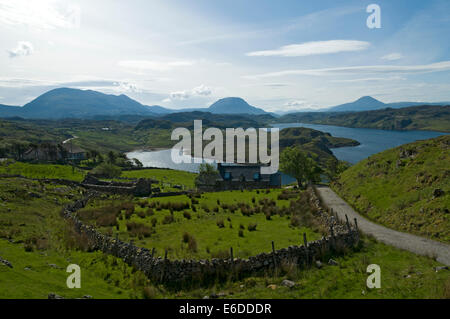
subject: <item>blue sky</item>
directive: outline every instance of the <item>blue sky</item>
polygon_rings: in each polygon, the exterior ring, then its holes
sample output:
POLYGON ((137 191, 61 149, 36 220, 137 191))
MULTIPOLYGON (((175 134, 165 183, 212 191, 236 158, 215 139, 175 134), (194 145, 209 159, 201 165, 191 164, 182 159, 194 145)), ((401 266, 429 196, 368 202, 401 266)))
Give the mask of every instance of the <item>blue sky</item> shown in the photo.
POLYGON ((406 101, 450 101, 450 1, 304 1, 232 0, 162 1, 132 0, 128 1, 0 0, 0 104, 22 105, 51 88, 64 86, 96 90, 113 94, 126 94, 145 104, 157 104, 172 108, 205 107, 219 98, 238 95, 253 105, 272 111, 319 108, 348 102, 368 94, 385 102, 406 101), (366 7, 373 2, 381 7, 381 29, 369 29, 366 24, 367 16, 366 7))

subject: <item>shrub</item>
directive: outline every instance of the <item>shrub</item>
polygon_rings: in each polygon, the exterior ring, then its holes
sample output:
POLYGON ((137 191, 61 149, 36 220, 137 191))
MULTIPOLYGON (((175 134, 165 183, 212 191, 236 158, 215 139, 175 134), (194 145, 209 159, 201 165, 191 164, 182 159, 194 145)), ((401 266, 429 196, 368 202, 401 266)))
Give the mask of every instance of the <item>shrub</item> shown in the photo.
POLYGON ((244 232, 241 228, 238 233, 239 237, 244 237, 244 232))
POLYGON ((188 249, 192 252, 197 252, 197 243, 194 237, 195 236, 190 236, 188 243, 188 249))
POLYGON ((189 220, 191 219, 191 214, 189 212, 185 211, 184 210, 183 215, 184 217, 189 220))
POLYGON ((103 163, 91 170, 91 174, 97 176, 105 178, 115 178, 120 176, 121 174, 121 169, 118 167, 114 165, 106 163, 103 163))
POLYGON ((223 228, 225 227, 224 220, 222 219, 218 219, 216 223, 219 228, 223 228))
POLYGON ((152 227, 155 227, 157 223, 157 219, 156 218, 152 218, 151 221, 152 227))
POLYGON ((227 250, 219 250, 219 251, 211 253, 211 257, 213 258, 222 259, 226 259, 230 258, 230 252, 227 250))
POLYGON ((257 225, 256 223, 253 223, 249 224, 247 229, 249 230, 247 231, 256 231, 257 225))
POLYGON ((186 232, 185 232, 182 237, 182 241, 185 243, 188 243, 189 242, 190 234, 186 232))
POLYGON ((141 218, 145 218, 146 216, 146 212, 141 210, 142 211, 140 211, 136 214, 141 218))
POLYGON ((154 212, 152 208, 147 208, 146 213, 147 216, 153 216, 154 214, 154 212))
POLYGON ((293 214, 290 219, 290 225, 294 227, 299 227, 301 224, 301 220, 299 216, 293 214))
POLYGON ((132 222, 128 222, 126 225, 128 231, 132 237, 137 237, 140 239, 150 237, 152 232, 151 228, 141 223, 132 222))
POLYGON ((170 215, 166 215, 163 220, 162 223, 163 224, 169 224, 174 222, 175 220, 173 215, 171 213, 170 215))
POLYGON ((450 279, 447 279, 445 283, 444 282, 443 296, 441 296, 445 299, 450 299, 450 279))
POLYGON ((197 244, 196 240, 194 236, 186 232, 185 232, 182 237, 182 239, 183 243, 187 243, 188 245, 188 249, 192 252, 197 252, 197 244))
POLYGON ((102 227, 110 226, 114 226, 118 225, 117 220, 117 218, 115 214, 105 214, 107 215, 102 215, 97 218, 96 222, 97 226, 102 227))
POLYGON ((144 299, 155 299, 157 292, 157 291, 155 287, 151 286, 152 287, 144 287, 143 290, 143 295, 144 299))

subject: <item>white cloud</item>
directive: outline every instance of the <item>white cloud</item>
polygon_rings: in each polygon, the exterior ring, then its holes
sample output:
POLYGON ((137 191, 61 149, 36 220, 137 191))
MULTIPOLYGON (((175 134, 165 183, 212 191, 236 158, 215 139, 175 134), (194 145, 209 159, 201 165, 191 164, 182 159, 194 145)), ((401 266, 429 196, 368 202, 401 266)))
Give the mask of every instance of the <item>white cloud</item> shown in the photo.
POLYGON ((303 75, 326 76, 331 75, 354 74, 382 74, 397 73, 399 74, 426 73, 444 71, 450 70, 450 60, 441 62, 423 65, 411 65, 407 66, 387 65, 359 66, 328 68, 317 69, 297 70, 287 70, 262 74, 258 75, 247 76, 244 78, 256 79, 260 78, 275 77, 295 75, 303 75))
POLYGON ((290 101, 285 103, 284 106, 291 107, 296 107, 301 106, 305 104, 305 101, 299 100, 293 100, 295 101, 290 101))
POLYGON ((208 87, 204 85, 200 85, 192 90, 192 93, 195 95, 207 96, 211 95, 211 89, 208 87))
POLYGON ((33 1, 21 0, 0 0, 0 23, 12 26, 21 25, 25 25, 33 28, 44 29, 67 28, 76 28, 80 26, 81 8, 76 5, 64 5, 60 3, 56 4, 56 1, 48 0, 33 1))
POLYGON ((178 92, 174 92, 170 93, 171 100, 172 99, 179 100, 183 100, 187 99, 191 97, 191 95, 189 91, 176 91, 178 92))
POLYGON ((355 83, 362 82, 376 82, 391 81, 406 80, 406 78, 405 77, 397 76, 393 76, 389 77, 380 77, 360 78, 354 79, 334 80, 330 82, 345 83, 350 83, 357 82, 355 83))
POLYGON ((247 53, 247 56, 274 56, 293 57, 313 55, 324 54, 366 50, 370 45, 370 43, 364 41, 348 40, 331 40, 329 41, 316 41, 297 44, 286 45, 274 50, 256 51, 247 53))
POLYGON ((166 62, 150 60, 125 60, 120 62, 117 64, 121 67, 137 70, 145 70, 162 71, 166 71, 173 68, 177 67, 190 66, 194 64, 192 61, 178 61, 166 62))
POLYGON ((30 79, 16 78, 9 78, 3 77, 1 78, 0 79, 0 87, 13 88, 22 88, 26 87, 43 86, 47 86, 56 85, 57 83, 58 82, 43 80, 30 79))
POLYGON ((115 82, 114 85, 117 86, 116 91, 121 92, 125 92, 140 93, 142 92, 142 88, 141 90, 136 84, 129 82, 115 82))
POLYGON ((33 54, 34 50, 32 43, 25 41, 19 41, 17 44, 16 48, 9 50, 7 50, 8 53, 10 58, 13 58, 23 56, 28 56, 32 54, 33 54))
POLYGON ((391 61, 398 60, 404 58, 404 56, 400 53, 390 53, 392 54, 388 54, 381 57, 382 60, 386 60, 391 61))
POLYGON ((170 98, 174 100, 185 100, 190 98, 194 96, 207 96, 211 95, 212 91, 210 88, 202 84, 201 86, 196 87, 191 90, 178 91, 170 93, 170 98))

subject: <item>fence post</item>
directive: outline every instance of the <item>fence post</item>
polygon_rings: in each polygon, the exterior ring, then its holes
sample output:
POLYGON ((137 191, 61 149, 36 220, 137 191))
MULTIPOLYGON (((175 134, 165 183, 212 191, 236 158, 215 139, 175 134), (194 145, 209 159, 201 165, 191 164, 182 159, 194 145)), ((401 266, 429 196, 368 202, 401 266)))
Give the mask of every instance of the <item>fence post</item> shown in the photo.
POLYGON ((154 246, 152 249, 151 255, 152 259, 154 256, 155 250, 154 246))
POLYGON ((348 217, 346 213, 345 215, 347 228, 348 228, 348 231, 352 231, 351 230, 348 217))
POLYGON ((163 282, 164 280, 166 271, 167 263, 166 264, 167 260, 168 251, 166 248, 164 258, 164 263, 163 270, 161 274, 161 277, 160 282, 163 282))
POLYGON ((335 246, 335 241, 334 232, 333 225, 330 225, 330 241, 332 249, 334 250, 335 246))
POLYGON ((274 241, 271 242, 272 246, 272 250, 273 258, 274 267, 276 270, 276 261, 275 250, 275 246, 274 241))
POLYGON ((234 259, 233 251, 233 247, 230 247, 230 254, 231 270, 231 275, 234 279, 235 274, 234 259))
POLYGON ((306 233, 303 233, 303 238, 306 254, 306 259, 305 264, 308 265, 309 263, 308 248, 308 244, 307 237, 306 233))

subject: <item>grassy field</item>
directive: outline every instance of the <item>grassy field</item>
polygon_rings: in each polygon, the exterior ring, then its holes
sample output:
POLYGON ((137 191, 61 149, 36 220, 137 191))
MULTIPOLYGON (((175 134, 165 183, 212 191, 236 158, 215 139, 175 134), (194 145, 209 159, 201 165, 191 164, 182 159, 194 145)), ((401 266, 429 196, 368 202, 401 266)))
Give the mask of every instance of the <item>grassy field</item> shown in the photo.
POLYGON ((34 164, 19 162, 4 162, 0 164, 0 174, 13 175, 21 175, 28 178, 49 179, 64 179, 77 181, 81 181, 85 178, 86 171, 78 169, 68 165, 44 164, 34 164))
MULTIPOLYGON (((69 165, 45 164, 35 164, 12 161, 7 161, 5 162, 0 162, 0 175, 21 175, 28 178, 45 179, 65 179, 79 182, 83 180, 88 171, 76 168, 69 165)), ((197 174, 183 171, 164 169, 142 169, 144 170, 122 171, 121 177, 133 179, 142 178, 151 178, 160 182, 158 186, 164 191, 169 191, 176 190, 173 186, 178 185, 182 186, 186 189, 195 189, 194 181, 197 174)))
MULTIPOLYGON (((79 197, 80 190, 58 185, 52 185, 16 178, 0 179, 0 256, 12 263, 13 269, 0 263, 0 298, 45 298, 52 292, 67 298, 78 298, 88 295, 97 298, 201 298, 212 293, 224 292, 227 298, 443 298, 450 298, 449 274, 446 270, 435 272, 433 268, 439 264, 431 259, 419 256, 383 245, 365 237, 362 248, 343 256, 334 258, 340 265, 334 266, 325 265, 322 269, 313 268, 299 271, 287 268, 276 276, 270 275, 231 282, 216 283, 209 287, 173 291, 148 281, 143 274, 113 257, 97 252, 88 252, 70 244, 70 234, 66 223, 59 215, 62 205, 79 197), (364 284, 367 276, 365 269, 369 263, 380 264, 382 273, 382 289, 369 291, 364 284), (66 284, 67 275, 66 267, 73 263, 81 265, 81 289, 67 289, 66 284), (286 288, 281 285, 282 280, 287 278, 296 282, 296 288, 286 288)), ((268 236, 267 240, 275 240, 277 247, 296 243, 302 228, 290 229, 287 222, 278 224, 274 215, 271 221, 259 220, 263 214, 255 214, 247 218, 246 222, 257 221, 261 233, 245 231, 243 240, 254 242, 252 249, 264 251, 270 250, 270 244, 262 235, 267 233, 262 228, 265 222, 276 230, 268 236), (282 241, 285 233, 292 234, 292 242, 282 241)), ((230 198, 239 202, 250 201, 253 196, 276 198, 278 190, 268 194, 249 192, 232 192, 205 194, 201 200, 207 202, 213 211, 217 199, 230 198)), ((210 227, 212 232, 222 232, 224 240, 229 231, 229 222, 225 220, 226 228, 220 228, 213 222, 221 213, 213 215, 212 222, 203 227, 210 227)), ((198 251, 202 255, 201 231, 200 227, 193 227, 192 234, 197 237, 198 251)), ((104 202, 119 203, 129 202, 131 198, 104 197, 104 202)), ((236 212, 232 217, 233 228, 230 236, 237 240, 238 224, 234 220, 240 213, 236 212)), ((176 248, 182 246, 180 234, 177 230, 175 237, 170 240, 176 248)), ((136 200, 133 207, 139 212, 141 200, 136 200)), ((156 232, 162 231, 162 225, 158 224, 156 232)), ((288 204, 288 200, 280 200, 279 204, 288 204)), ((138 220, 138 216, 132 215, 130 220, 138 220)), ((174 212, 177 219, 185 218, 174 212)), ((224 249, 230 245, 223 240, 224 249)), ((165 226, 176 226, 176 222, 165 226)), ((162 211, 154 214, 166 213, 162 211)))
MULTIPOLYGON (((166 248, 169 253, 169 258, 179 259, 186 258, 207 258, 227 256, 232 246, 235 256, 245 258, 261 252, 270 252, 272 240, 280 248, 298 244, 303 240, 303 232, 312 240, 320 238, 321 234, 309 228, 309 223, 292 225, 291 215, 288 209, 290 203, 288 199, 277 199, 282 190, 273 190, 268 193, 264 191, 233 191, 203 194, 197 198, 190 198, 186 195, 150 199, 131 202, 124 206, 124 202, 116 201, 115 205, 126 207, 116 214, 117 221, 111 221, 103 216, 105 211, 113 212, 115 208, 110 206, 110 201, 94 201, 78 213, 87 222, 100 226, 102 231, 112 234, 117 233, 121 239, 126 241, 133 240, 139 246, 156 249, 157 254, 164 255, 166 248), (268 216, 263 211, 263 200, 272 200, 274 205, 280 208, 281 213, 276 213, 276 207, 267 208, 268 216), (258 212, 249 211, 258 206, 258 212), (256 230, 250 230, 252 225, 256 225, 256 230)), ((291 196, 299 197, 297 192, 290 192, 291 196)))
POLYGON ((450 244, 450 173, 449 169, 450 159, 450 135, 440 137, 424 141, 419 141, 382 152, 360 162, 343 173, 337 182, 332 185, 333 189, 339 194, 359 212, 369 218, 379 223, 398 230, 412 233, 450 244))
POLYGON ((183 185, 187 189, 195 189, 194 181, 197 174, 183 171, 164 169, 142 169, 144 170, 123 171, 121 177, 130 178, 147 178, 154 179, 159 181, 163 184, 162 186, 166 183, 168 187, 176 185, 183 185))
POLYGON ((252 298, 275 299, 284 298, 291 299, 319 299, 323 298, 338 299, 346 299, 350 298, 361 299, 407 299, 450 298, 450 277, 448 271, 435 272, 434 267, 438 265, 435 261, 387 246, 376 242, 369 238, 364 238, 362 247, 357 251, 347 255, 333 258, 338 262, 337 266, 325 265, 320 270, 316 267, 304 270, 287 269, 284 273, 277 276, 254 277, 245 279, 241 281, 218 284, 211 288, 172 292, 164 290, 161 286, 154 290, 157 297, 163 297, 169 293, 171 298, 200 298, 215 293, 224 293, 227 298, 252 298), (367 276, 369 275, 366 271, 368 265, 374 263, 381 267, 381 289, 368 289, 366 285, 367 276), (296 285, 292 288, 285 287, 281 284, 284 279, 293 280, 296 285))

